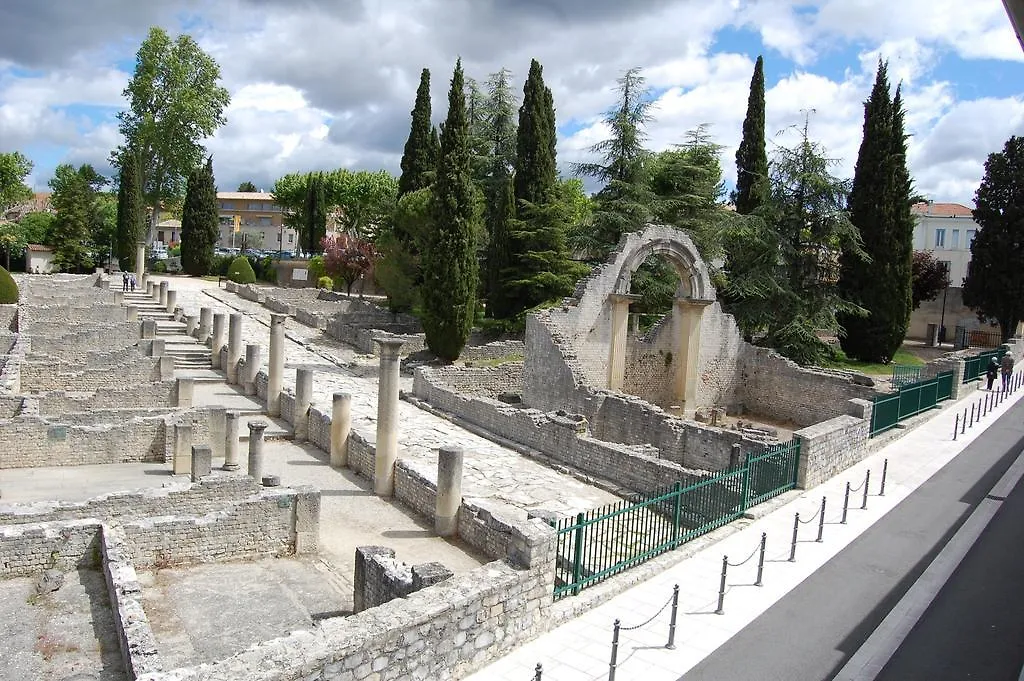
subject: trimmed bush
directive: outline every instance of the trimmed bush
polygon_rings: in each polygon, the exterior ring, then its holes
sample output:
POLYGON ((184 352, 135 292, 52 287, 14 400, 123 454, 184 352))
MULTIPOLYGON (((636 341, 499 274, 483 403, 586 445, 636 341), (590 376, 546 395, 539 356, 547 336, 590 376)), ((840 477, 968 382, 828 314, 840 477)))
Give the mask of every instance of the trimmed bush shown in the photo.
POLYGON ((228 271, 228 278, 235 283, 244 284, 252 284, 256 282, 256 277, 252 267, 245 256, 238 256, 233 261, 228 271))
POLYGON ((333 280, 327 276, 323 276, 318 278, 317 282, 317 286, 319 289, 332 290, 334 285, 333 280))
POLYGON ((17 285, 13 278, 7 270, 0 266, 0 304, 17 304, 19 300, 19 290, 17 285))
POLYGON ((157 274, 163 274, 167 272, 167 265, 165 260, 156 260, 152 265, 150 269, 152 273, 157 274))

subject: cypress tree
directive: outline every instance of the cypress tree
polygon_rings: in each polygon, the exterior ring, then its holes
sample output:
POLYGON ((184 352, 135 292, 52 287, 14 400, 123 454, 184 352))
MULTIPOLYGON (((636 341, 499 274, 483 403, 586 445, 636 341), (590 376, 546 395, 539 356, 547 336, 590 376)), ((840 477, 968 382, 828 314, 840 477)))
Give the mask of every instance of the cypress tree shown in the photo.
POLYGON ((135 270, 136 246, 142 236, 145 218, 141 187, 141 172, 137 153, 129 152, 122 157, 122 163, 119 174, 119 182, 116 233, 117 256, 121 270, 130 271, 135 270))
POLYGON ((508 318, 513 303, 509 298, 510 291, 502 286, 502 277, 509 264, 510 232, 515 216, 515 203, 512 177, 506 173, 503 179, 494 183, 497 188, 493 200, 488 203, 488 217, 489 237, 487 255, 487 272, 486 289, 488 293, 488 316, 499 319, 508 318))
POLYGON ((181 264, 185 273, 194 276, 202 276, 208 274, 212 266, 213 248, 218 238, 219 224, 216 190, 211 157, 209 157, 205 165, 192 171, 188 178, 181 224, 181 264))
POLYGON ((309 174, 304 212, 305 223, 303 227, 304 249, 307 253, 312 254, 322 252, 322 241, 326 235, 326 202, 323 172, 309 174))
POLYGON ((414 107, 411 112, 412 120, 410 131, 401 161, 401 173, 398 186, 398 198, 410 192, 429 186, 432 173, 436 164, 436 156, 432 152, 431 107, 430 90, 430 71, 425 67, 421 73, 420 81, 417 91, 414 107))
POLYGON ((747 111, 743 126, 743 137, 736 154, 737 178, 735 200, 736 211, 741 214, 752 213, 767 202, 769 194, 768 162, 765 145, 765 88, 763 66, 763 57, 759 55, 756 62, 750 85, 747 111))
POLYGON ((519 125, 517 134, 515 176, 514 185, 517 208, 523 202, 539 205, 547 203, 553 197, 557 180, 557 170, 555 154, 556 135, 553 102, 550 90, 544 85, 542 67, 537 60, 533 58, 524 88, 524 99, 519 111, 519 125))
POLYGON ((902 99, 898 91, 895 100, 890 95, 886 64, 880 61, 871 95, 865 105, 864 131, 848 205, 852 222, 860 232, 867 258, 844 255, 841 259, 840 285, 843 296, 868 311, 868 316, 845 315, 840 320, 846 334, 841 337, 841 346, 849 357, 872 362, 889 363, 901 345, 905 335, 912 306, 912 251, 913 219, 910 212, 912 187, 906 164, 906 144, 902 99))
POLYGON ((453 361, 460 355, 471 330, 474 318, 478 280, 475 235, 475 190, 470 173, 469 133, 466 109, 463 71, 460 59, 456 64, 451 83, 448 115, 440 134, 440 152, 436 180, 432 186, 433 227, 425 239, 423 258, 423 322, 428 348, 442 360, 453 361))

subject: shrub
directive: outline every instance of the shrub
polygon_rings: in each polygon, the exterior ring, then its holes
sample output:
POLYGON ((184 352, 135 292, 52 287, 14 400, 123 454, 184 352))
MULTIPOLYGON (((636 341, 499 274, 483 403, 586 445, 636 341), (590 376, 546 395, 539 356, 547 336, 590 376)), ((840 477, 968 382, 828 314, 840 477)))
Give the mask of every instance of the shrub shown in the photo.
POLYGON ((17 285, 13 278, 7 270, 0 266, 0 304, 17 304, 19 300, 19 290, 17 285))
POLYGON ((321 278, 327 275, 324 258, 322 255, 316 255, 309 260, 308 266, 308 270, 311 278, 318 281, 321 278))
POLYGON ((228 276, 229 269, 234 259, 232 255, 215 255, 212 262, 210 273, 215 275, 224 277, 228 276))
POLYGON ((238 256, 232 262, 229 268, 227 276, 231 281, 241 284, 252 284, 256 282, 256 277, 252 267, 245 256, 238 256))
POLYGON ((317 286, 319 289, 332 290, 334 285, 333 281, 330 277, 326 276, 322 276, 317 279, 317 286))
POLYGON ((167 266, 165 260, 157 260, 151 265, 150 271, 155 274, 162 274, 167 272, 167 266))

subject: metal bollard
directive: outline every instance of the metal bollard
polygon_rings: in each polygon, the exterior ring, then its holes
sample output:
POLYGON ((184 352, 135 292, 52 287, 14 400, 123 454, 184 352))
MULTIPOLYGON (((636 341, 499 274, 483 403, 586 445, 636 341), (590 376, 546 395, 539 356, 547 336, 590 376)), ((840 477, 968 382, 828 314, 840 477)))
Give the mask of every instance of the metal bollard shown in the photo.
POLYGON ((972 403, 970 407, 970 420, 969 427, 973 427, 974 423, 975 407, 976 406, 972 403))
POLYGON ((867 509, 867 502, 869 489, 870 477, 870 470, 866 471, 866 476, 864 484, 863 497, 862 503, 861 510, 867 509))
POLYGON ((795 515, 790 555, 788 559, 789 562, 795 562, 796 546, 797 546, 800 518, 799 511, 795 515))
POLYGON ((845 487, 845 490, 842 517, 840 523, 841 524, 846 524, 847 520, 847 514, 849 501, 850 491, 850 484, 847 480, 845 487))
POLYGON ((533 681, 542 681, 542 665, 538 662, 535 668, 535 675, 533 681))
POLYGON ((609 665, 609 670, 608 681, 614 681, 615 677, 617 662, 617 654, 619 637, 620 619, 615 619, 614 624, 611 657, 609 665))
POLYGON ((665 647, 668 649, 675 649, 674 639, 675 639, 677 616, 679 593, 679 585, 675 584, 673 588, 672 607, 669 628, 669 636, 668 641, 665 647))
POLYGON ((983 416, 988 414, 989 410, 989 397, 990 397, 987 393, 984 398, 983 416))
POLYGON ((887 466, 888 462, 885 458, 883 462, 883 467, 881 483, 879 496, 884 496, 887 477, 887 466))
POLYGON ((766 547, 766 533, 763 532, 761 537, 759 561, 758 562, 757 578, 754 585, 759 587, 763 585, 762 581, 766 547))
POLYGON ((720 584, 717 607, 715 614, 721 615, 724 614, 724 601, 726 585, 728 562, 728 556, 723 556, 720 584))
POLYGON ((960 418, 959 413, 957 413, 955 423, 953 437, 954 442, 957 438, 960 427, 960 418))
POLYGON ((961 428, 960 433, 963 434, 965 433, 967 425, 967 412, 966 407, 964 413, 961 423, 961 428))
POLYGON ((823 540, 823 533, 824 521, 826 509, 826 497, 823 496, 821 503, 819 520, 818 527, 818 532, 816 542, 821 543, 823 540))
POLYGON ((978 419, 980 422, 980 420, 982 416, 982 404, 983 398, 979 397, 979 400, 977 408, 978 419))

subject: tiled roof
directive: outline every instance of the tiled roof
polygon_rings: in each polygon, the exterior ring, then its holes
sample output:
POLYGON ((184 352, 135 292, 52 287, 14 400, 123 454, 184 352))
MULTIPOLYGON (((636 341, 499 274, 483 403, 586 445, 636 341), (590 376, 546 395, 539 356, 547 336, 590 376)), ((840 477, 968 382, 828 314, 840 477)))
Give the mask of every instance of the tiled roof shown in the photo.
POLYGON ((272 201, 274 196, 270 193, 264 192, 217 192, 217 199, 238 200, 257 200, 272 201))
POLYGON ((35 244, 27 244, 26 248, 30 251, 41 252, 52 252, 52 248, 48 246, 35 244))
POLYGON ((972 209, 957 203, 920 202, 914 205, 912 210, 915 214, 928 216, 945 217, 972 217, 972 209))

